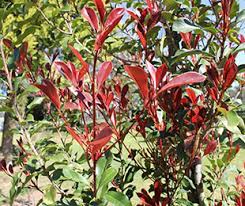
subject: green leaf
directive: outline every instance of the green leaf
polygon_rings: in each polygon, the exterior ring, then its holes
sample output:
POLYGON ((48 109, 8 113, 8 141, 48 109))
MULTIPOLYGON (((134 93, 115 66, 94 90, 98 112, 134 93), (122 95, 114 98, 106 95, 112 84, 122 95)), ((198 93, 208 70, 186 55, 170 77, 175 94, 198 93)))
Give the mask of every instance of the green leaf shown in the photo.
POLYGON ((87 185, 88 183, 88 182, 87 178, 86 178, 74 170, 74 169, 67 166, 63 168, 63 174, 66 178, 76 182, 80 182, 87 185))
POLYGON ((101 157, 97 162, 96 167, 96 184, 97 182, 96 187, 98 188, 100 181, 105 169, 107 160, 106 159, 105 157, 101 157))
POLYGON ((110 203, 112 204, 110 205, 117 206, 132 206, 131 202, 129 200, 126 195, 120 192, 113 191, 109 191, 105 196, 104 198, 110 203))
POLYGON ((98 189, 106 185, 108 185, 108 183, 109 183, 114 179, 117 174, 117 170, 116 169, 111 167, 111 168, 106 169, 103 174, 100 180, 98 187, 98 189))
POLYGON ((189 189, 191 186, 192 189, 196 189, 196 188, 193 182, 189 177, 185 176, 183 180, 181 181, 183 181, 183 185, 187 188, 189 189))
POLYGON ((237 134, 241 134, 241 132, 237 126, 230 126, 227 119, 228 118, 222 117, 220 119, 221 122, 225 127, 227 129, 233 133, 237 134))
POLYGON ((213 26, 207 26, 209 27, 204 27, 204 30, 209 32, 213 34, 216 34, 220 31, 213 26))
POLYGON ((45 98, 43 97, 37 97, 26 107, 30 110, 34 108, 34 107, 41 104, 45 98))
POLYGON ((171 64, 173 64, 179 61, 181 58, 189 56, 195 54, 202 54, 204 56, 212 57, 212 55, 210 53, 199 50, 188 50, 185 49, 177 51, 175 55, 173 56, 171 60, 171 64))
POLYGON ((14 110, 10 107, 6 106, 1 106, 0 108, 0 112, 6 112, 12 114, 14 114, 14 110))
POLYGON ((20 35, 19 34, 17 41, 15 43, 16 45, 21 43, 24 39, 25 38, 31 34, 34 34, 35 30, 39 27, 35 26, 32 26, 28 28, 20 35))
POLYGON ((166 11, 173 10, 171 9, 175 9, 178 4, 176 1, 177 0, 166 0, 162 3, 166 6, 166 11))
POLYGON ((240 44, 237 48, 234 49, 233 53, 237 53, 241 51, 244 51, 245 49, 245 43, 240 44))
POLYGON ((240 121, 240 120, 236 112, 234 111, 228 111, 226 114, 226 116, 228 123, 229 126, 232 127, 238 126, 238 125, 240 121))
POLYGON ((245 9, 244 9, 237 14, 236 22, 238 23, 239 22, 243 22, 245 19, 245 9))
POLYGON ((36 87, 32 85, 28 85, 25 89, 26 94, 27 93, 31 93, 29 92, 35 93, 39 91, 40 90, 36 87))
POLYGON ((46 189, 45 190, 44 195, 43 202, 48 205, 55 205, 56 195, 56 190, 53 185, 48 185, 46 189))
POLYGON ((176 20, 173 24, 173 31, 182 32, 187 33, 185 32, 189 32, 199 29, 201 29, 200 26, 196 25, 187 19, 185 18, 180 18, 176 20))

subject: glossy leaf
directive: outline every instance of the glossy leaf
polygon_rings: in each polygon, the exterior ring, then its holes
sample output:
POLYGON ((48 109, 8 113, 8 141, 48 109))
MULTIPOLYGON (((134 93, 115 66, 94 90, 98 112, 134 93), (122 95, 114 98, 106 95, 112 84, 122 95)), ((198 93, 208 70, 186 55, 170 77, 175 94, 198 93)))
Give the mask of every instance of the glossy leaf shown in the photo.
POLYGON ((105 6, 103 0, 94 0, 94 2, 98 10, 101 22, 103 23, 104 22, 104 18, 106 13, 105 6))
POLYGON ((146 32, 143 26, 139 23, 138 23, 135 28, 135 30, 137 34, 139 37, 141 43, 144 49, 146 49, 147 45, 146 34, 146 32))
POLYGON ((146 61, 146 67, 148 70, 150 74, 154 89, 156 92, 156 90, 159 85, 159 84, 165 75, 167 71, 167 68, 165 64, 161 65, 160 67, 156 69, 149 61, 146 61))
POLYGON ((185 32, 190 32, 195 30, 200 29, 200 27, 194 24, 189 20, 185 18, 180 18, 176 20, 173 25, 173 31, 182 32, 187 33, 185 32))
POLYGON ((200 74, 196 72, 186 72, 186 73, 179 75, 175 77, 171 80, 158 91, 157 96, 161 93, 169 89, 176 88, 174 87, 179 87, 185 85, 197 83, 204 82, 206 78, 205 76, 200 74))
POLYGON ((42 84, 34 84, 34 86, 36 86, 38 88, 45 94, 50 98, 51 102, 55 105, 57 109, 60 109, 61 105, 57 89, 56 88, 52 82, 50 80, 44 79, 42 82, 42 84))
POLYGON ((155 194, 154 198, 155 202, 159 202, 160 200, 161 195, 162 191, 162 182, 161 184, 160 180, 155 180, 154 185, 154 190, 155 194))
POLYGON ((189 88, 186 88, 186 92, 192 103, 195 104, 197 103, 197 98, 195 93, 193 89, 189 88))
POLYGON ((105 22, 105 26, 99 35, 97 35, 95 43, 95 50, 98 51, 102 46, 105 40, 108 36, 110 33, 116 26, 120 21, 122 18, 124 14, 124 9, 122 8, 116 8, 112 10, 108 17, 107 21, 105 22))
POLYGON ((149 94, 148 87, 148 78, 147 74, 144 70, 144 69, 138 66, 125 66, 125 70, 128 74, 135 82, 138 86, 141 94, 145 101, 146 100, 148 99, 148 92, 149 94))
POLYGON ((70 45, 69 46, 69 47, 72 51, 73 53, 78 59, 82 65, 84 67, 82 69, 86 70, 84 71, 87 72, 89 68, 89 64, 84 61, 82 56, 75 48, 70 45))
POLYGON ((114 9, 110 12, 110 13, 107 18, 104 26, 107 28, 113 26, 111 25, 115 24, 114 22, 116 21, 117 23, 118 19, 119 18, 124 14, 124 10, 126 9, 122 8, 116 8, 114 9))
POLYGON ((100 30, 99 29, 99 26, 98 19, 95 12, 92 8, 86 7, 84 7, 81 11, 82 16, 89 22, 92 28, 96 31, 100 30))
POLYGON ((97 84, 99 90, 105 81, 106 81, 112 70, 112 63, 110 62, 105 62, 103 63, 102 63, 97 74, 97 84))
POLYGON ((110 140, 112 136, 112 129, 108 126, 107 126, 101 130, 96 137, 96 139, 91 142, 90 141, 89 148, 90 152, 93 154, 94 154, 104 147, 110 140))
POLYGON ((69 126, 65 126, 66 129, 75 140, 82 146, 84 145, 84 144, 81 138, 76 132, 74 129, 69 126))
POLYGON ((162 80, 165 76, 168 70, 168 66, 167 68, 166 64, 163 64, 157 69, 156 74, 156 86, 158 87, 162 80))
POLYGON ((118 206, 130 206, 132 205, 128 198, 127 197, 127 196, 120 192, 113 191, 109 191, 109 192, 105 194, 104 198, 110 203, 113 205, 118 206))
POLYGON ((147 5, 149 10, 152 11, 154 7, 154 5, 153 0, 146 0, 147 5))
POLYGON ((77 72, 74 65, 70 62, 69 61, 66 65, 64 62, 60 62, 56 61, 55 64, 56 67, 58 71, 59 71, 75 86, 79 85, 78 84, 77 79, 77 72))
POLYGON ((194 49, 190 50, 184 49, 182 50, 178 50, 172 58, 171 60, 171 64, 175 64, 177 62, 181 61, 181 59, 188 56, 200 54, 204 56, 211 57, 213 57, 212 54, 209 53, 201 50, 194 49))
POLYGON ((234 111, 230 111, 226 112, 226 117, 228 124, 230 127, 234 127, 239 125, 240 119, 236 112, 234 111))
POLYGON ((13 49, 14 47, 14 46, 11 40, 7 39, 3 39, 3 41, 4 45, 10 49, 13 49))
POLYGON ((213 140, 209 141, 204 151, 204 155, 207 155, 215 151, 215 150, 217 146, 217 141, 216 140, 213 140))
POLYGON ((138 15, 133 12, 129 10, 127 10, 127 12, 134 20, 139 21, 139 17, 137 16, 138 15))
POLYGON ((185 43, 188 48, 191 48, 191 43, 192 33, 190 32, 185 33, 181 32, 180 33, 182 39, 185 43))
POLYGON ((107 159, 105 157, 101 157, 97 162, 96 167, 96 185, 97 189, 100 182, 104 172, 106 168, 107 159))
POLYGON ((79 173, 74 170, 74 168, 71 168, 70 164, 69 166, 67 166, 63 167, 62 172, 65 178, 66 178, 73 181, 83 183, 85 185, 89 185, 88 183, 88 179, 83 176, 81 176, 83 175, 79 173))
POLYGON ((106 169, 103 173, 99 183, 98 185, 98 189, 108 185, 109 183, 113 181, 113 180, 117 174, 117 170, 116 169, 111 167, 111 168, 106 169))
POLYGON ((156 90, 157 86, 156 85, 156 69, 150 62, 146 60, 146 67, 148 70, 150 74, 154 89, 156 90))
POLYGON ((48 185, 48 186, 45 190, 43 200, 44 203, 48 205, 52 205, 55 204, 56 196, 56 190, 53 185, 48 185))
POLYGON ((237 65, 236 65, 234 56, 231 55, 226 62, 224 66, 223 79, 224 83, 223 81, 223 90, 225 90, 232 84, 236 77, 236 75, 238 71, 237 65))

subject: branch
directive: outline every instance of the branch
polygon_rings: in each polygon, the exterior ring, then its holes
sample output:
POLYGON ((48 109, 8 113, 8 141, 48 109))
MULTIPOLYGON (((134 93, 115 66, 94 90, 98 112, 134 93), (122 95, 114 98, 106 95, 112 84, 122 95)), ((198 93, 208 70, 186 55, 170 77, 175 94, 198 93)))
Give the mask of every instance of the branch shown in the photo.
POLYGON ((63 33, 68 35, 72 35, 74 33, 71 32, 69 27, 68 26, 69 32, 63 30, 56 26, 55 25, 52 21, 50 21, 43 11, 38 6, 36 7, 37 9, 41 14, 44 18, 48 24, 49 24, 53 27, 54 27, 59 31, 63 33))

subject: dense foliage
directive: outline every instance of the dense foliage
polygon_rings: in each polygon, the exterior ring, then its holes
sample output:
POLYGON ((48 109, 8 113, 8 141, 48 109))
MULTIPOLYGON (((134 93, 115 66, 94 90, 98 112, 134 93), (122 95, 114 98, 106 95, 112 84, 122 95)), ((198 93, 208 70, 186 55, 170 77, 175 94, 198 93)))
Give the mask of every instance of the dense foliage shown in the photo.
POLYGON ((1 38, 1 79, 8 87, 8 94, 1 106, 1 110, 9 113, 18 125, 10 131, 17 137, 18 148, 14 160, 14 169, 5 160, 1 160, 1 169, 12 177, 12 186, 8 200, 11 206, 17 197, 27 189, 35 189, 44 194, 38 205, 161 205, 243 205, 245 197, 244 188, 245 181, 241 169, 231 164, 240 149, 238 142, 243 141, 245 128, 243 119, 236 112, 242 108, 242 103, 238 96, 244 85, 244 66, 236 61, 236 56, 245 50, 244 36, 240 32, 240 27, 244 21, 244 10, 240 12, 238 2, 233 0, 210 1, 208 4, 198 0, 187 1, 183 0, 109 1, 96 0, 92 1, 25 1, 2 2, 0 18, 1 38), (234 84, 239 85, 235 95, 231 88, 234 84), (235 174, 232 181, 226 176, 231 173, 235 174))

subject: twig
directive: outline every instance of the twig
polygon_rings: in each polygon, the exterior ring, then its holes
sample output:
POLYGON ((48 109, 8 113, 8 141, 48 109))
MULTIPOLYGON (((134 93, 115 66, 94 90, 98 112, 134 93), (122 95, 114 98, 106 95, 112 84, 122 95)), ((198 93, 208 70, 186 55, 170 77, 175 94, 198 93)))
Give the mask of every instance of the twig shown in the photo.
POLYGON ((63 30, 56 26, 55 25, 52 21, 50 21, 43 11, 42 12, 41 8, 38 7, 38 6, 36 7, 38 11, 39 11, 46 21, 47 23, 54 27, 59 31, 63 33, 68 35, 72 35, 73 33, 72 34, 69 29, 69 32, 63 30))

